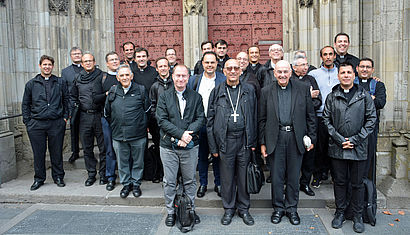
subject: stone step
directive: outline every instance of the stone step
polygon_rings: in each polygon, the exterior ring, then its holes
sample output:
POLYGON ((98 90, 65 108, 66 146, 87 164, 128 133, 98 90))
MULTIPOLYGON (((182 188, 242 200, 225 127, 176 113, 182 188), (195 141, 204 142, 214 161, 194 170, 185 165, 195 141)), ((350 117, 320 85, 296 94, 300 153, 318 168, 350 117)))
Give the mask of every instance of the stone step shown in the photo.
MULTIPOLYGON (((84 182, 87 177, 86 170, 74 169, 66 171, 65 181, 67 185, 63 188, 57 187, 53 182, 50 176, 50 170, 47 171, 48 177, 44 185, 39 189, 35 191, 28 190, 33 182, 33 174, 29 174, 8 182, 1 185, 0 192, 0 203, 44 203, 59 204, 102 205, 152 206, 164 206, 163 188, 161 184, 157 184, 144 180, 141 186, 142 194, 141 198, 134 198, 131 193, 126 199, 121 199, 119 195, 122 187, 119 183, 114 190, 110 192, 105 189, 105 185, 98 185, 98 180, 94 186, 85 187, 84 182)), ((333 185, 326 181, 319 189, 313 189, 317 195, 313 197, 305 195, 302 191, 300 194, 299 208, 323 208, 327 207, 334 208, 333 185)), ((271 199, 270 184, 265 184, 259 194, 251 195, 251 208, 272 208, 271 199)), ((216 208, 222 208, 221 200, 213 190, 213 184, 210 184, 206 195, 202 198, 198 198, 194 201, 197 207, 216 208)), ((378 204, 379 208, 386 208, 386 199, 382 193, 378 192, 378 204)), ((209 173, 209 182, 213 182, 212 172, 209 173)))

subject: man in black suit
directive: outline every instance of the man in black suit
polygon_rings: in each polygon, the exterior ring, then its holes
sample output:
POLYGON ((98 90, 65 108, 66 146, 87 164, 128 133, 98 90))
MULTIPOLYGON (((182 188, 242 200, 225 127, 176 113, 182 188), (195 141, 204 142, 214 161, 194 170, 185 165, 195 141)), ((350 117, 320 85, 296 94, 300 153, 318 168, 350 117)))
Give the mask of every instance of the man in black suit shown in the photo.
MULTIPOLYGON (((69 93, 71 93, 75 78, 83 69, 81 65, 82 51, 79 47, 73 47, 70 51, 70 56, 73 64, 63 69, 61 75, 62 79, 67 83, 69 93)), ((71 144, 71 148, 72 154, 68 161, 73 164, 79 157, 79 123, 78 119, 72 119, 76 121, 70 123, 71 144)))
POLYGON ((301 166, 304 152, 312 150, 316 139, 315 124, 315 114, 311 96, 309 86, 296 80, 289 80, 291 76, 292 72, 290 65, 287 61, 280 60, 276 63, 274 73, 277 81, 263 88, 261 92, 258 121, 259 123, 259 139, 261 146, 261 152, 264 157, 269 157, 269 166, 271 173, 271 181, 272 199, 274 211, 271 218, 271 223, 278 224, 285 213, 293 225, 300 225, 300 219, 297 211, 298 197, 299 199, 298 189, 301 166))

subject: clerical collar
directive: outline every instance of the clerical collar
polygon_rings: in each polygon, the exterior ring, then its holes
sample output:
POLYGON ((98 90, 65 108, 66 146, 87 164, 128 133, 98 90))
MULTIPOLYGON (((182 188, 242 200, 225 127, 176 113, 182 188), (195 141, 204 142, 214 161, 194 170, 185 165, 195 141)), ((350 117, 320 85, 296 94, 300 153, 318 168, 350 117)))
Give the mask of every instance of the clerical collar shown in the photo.
POLYGON ((252 67, 254 67, 258 64, 251 64, 252 67))
POLYGON ((346 57, 344 55, 340 55, 340 58, 344 59, 342 58, 346 57))
POLYGON ((236 85, 232 86, 227 83, 227 86, 230 88, 235 89, 239 87, 240 83, 239 83, 236 85))
POLYGON ((366 82, 369 80, 365 79, 360 80, 364 83, 368 83, 366 82))
POLYGON ((118 73, 110 70, 107 72, 109 75, 113 75, 116 76, 117 74, 118 73))
POLYGON ((75 66, 79 68, 81 67, 81 64, 77 64, 73 63, 73 66, 75 66))
POLYGON ((222 62, 223 62, 224 58, 219 58, 219 61, 222 62))
POLYGON ((349 93, 350 89, 343 89, 344 94, 345 93, 349 93))
POLYGON ((302 78, 303 80, 303 76, 299 76, 300 81, 302 78))
POLYGON ((45 80, 48 81, 50 77, 44 77, 45 80))

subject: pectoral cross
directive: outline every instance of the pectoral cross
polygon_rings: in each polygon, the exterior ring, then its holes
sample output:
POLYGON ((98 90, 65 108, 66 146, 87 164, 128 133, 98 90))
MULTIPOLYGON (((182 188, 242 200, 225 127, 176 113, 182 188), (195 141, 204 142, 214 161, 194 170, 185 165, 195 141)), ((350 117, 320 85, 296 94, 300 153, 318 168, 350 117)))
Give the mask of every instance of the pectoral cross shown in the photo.
POLYGON ((233 114, 230 115, 233 116, 234 120, 234 123, 238 122, 237 121, 237 117, 239 117, 239 114, 236 113, 236 109, 233 114))

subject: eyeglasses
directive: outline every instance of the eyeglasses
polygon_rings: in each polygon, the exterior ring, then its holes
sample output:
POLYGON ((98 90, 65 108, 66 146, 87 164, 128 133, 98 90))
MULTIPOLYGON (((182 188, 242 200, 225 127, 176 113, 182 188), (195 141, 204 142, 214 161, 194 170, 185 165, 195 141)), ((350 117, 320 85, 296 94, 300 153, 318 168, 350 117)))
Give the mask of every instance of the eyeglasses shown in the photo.
POLYGON ((234 70, 236 72, 240 70, 240 67, 236 66, 228 66, 230 67, 226 67, 227 72, 228 71, 230 71, 234 70))

